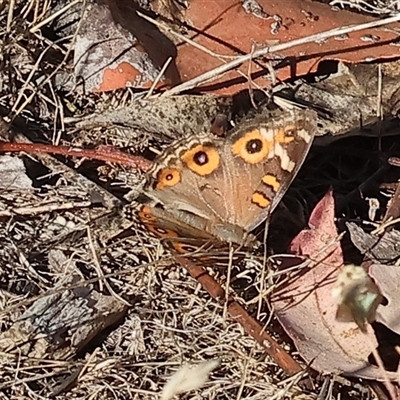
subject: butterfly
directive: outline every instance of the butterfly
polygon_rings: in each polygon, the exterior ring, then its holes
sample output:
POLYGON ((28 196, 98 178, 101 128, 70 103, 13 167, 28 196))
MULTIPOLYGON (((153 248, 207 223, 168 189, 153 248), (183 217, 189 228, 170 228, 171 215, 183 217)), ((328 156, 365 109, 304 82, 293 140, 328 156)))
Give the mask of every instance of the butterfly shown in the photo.
POLYGON ((302 165, 311 145, 317 129, 317 113, 312 110, 297 109, 277 112, 266 111, 239 124, 224 137, 219 137, 212 134, 191 135, 175 141, 164 150, 155 160, 152 168, 148 171, 140 200, 141 204, 138 211, 138 217, 148 230, 165 241, 180 254, 193 251, 206 243, 219 247, 230 243, 251 248, 258 242, 251 232, 269 217, 284 195, 302 165))

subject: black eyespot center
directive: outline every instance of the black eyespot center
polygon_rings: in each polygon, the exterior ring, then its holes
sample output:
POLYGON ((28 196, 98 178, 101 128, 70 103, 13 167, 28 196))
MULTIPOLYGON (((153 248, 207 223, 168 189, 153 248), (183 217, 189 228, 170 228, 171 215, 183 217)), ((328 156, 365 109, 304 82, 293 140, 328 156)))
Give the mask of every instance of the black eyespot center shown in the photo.
POLYGON ((285 131, 285 135, 288 136, 294 136, 295 134, 295 130, 293 129, 288 129, 285 131))
POLYGON ((205 165, 209 162, 209 158, 207 153, 204 151, 199 151, 195 153, 193 157, 193 161, 198 165, 201 166, 205 165))
POLYGON ((250 139, 246 144, 246 150, 249 154, 253 154, 258 153, 263 150, 263 142, 259 139, 250 139))
POLYGON ((167 181, 171 181, 174 177, 175 176, 171 173, 170 173, 166 175, 165 178, 167 181))

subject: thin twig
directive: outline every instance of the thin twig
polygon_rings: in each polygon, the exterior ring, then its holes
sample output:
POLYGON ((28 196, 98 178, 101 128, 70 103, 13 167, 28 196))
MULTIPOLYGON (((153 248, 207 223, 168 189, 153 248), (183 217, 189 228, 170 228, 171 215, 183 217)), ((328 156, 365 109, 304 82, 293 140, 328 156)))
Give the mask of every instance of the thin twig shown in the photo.
POLYGON ((86 149, 82 148, 57 145, 59 146, 36 143, 22 143, 0 142, 0 153, 5 152, 24 152, 28 154, 56 154, 73 157, 94 159, 135 168, 144 172, 149 170, 152 164, 151 162, 143 157, 125 153, 111 146, 101 146, 95 149, 86 149))
POLYGON ((395 388, 389 378, 381 357, 380 356, 375 346, 370 339, 371 335, 375 336, 374 330, 370 324, 368 324, 367 329, 364 333, 366 337, 366 340, 371 349, 371 352, 376 362, 378 367, 381 374, 381 377, 386 388, 389 393, 391 400, 395 400, 398 399, 395 392, 395 388))
POLYGON ((74 5, 79 3, 83 1, 81 0, 75 0, 70 3, 67 3, 67 5, 57 11, 53 14, 47 18, 43 20, 35 26, 30 29, 30 33, 34 33, 35 32, 48 23, 52 21, 59 16, 65 14, 67 10, 74 6, 74 5))
POLYGON ((214 57, 222 60, 227 59, 231 60, 236 58, 238 56, 229 56, 218 54, 210 50, 204 46, 185 36, 176 31, 169 26, 165 23, 156 20, 144 14, 137 10, 137 14, 144 19, 154 25, 170 33, 181 40, 202 51, 214 57))
MULTIPOLYGON (((138 11, 137 14, 149 22, 175 36, 184 42, 185 42, 197 49, 202 51, 207 54, 221 61, 226 62, 227 59, 232 60, 236 59, 238 56, 229 56, 218 54, 210 50, 206 47, 183 35, 176 31, 166 24, 160 21, 158 21, 145 15, 138 11)), ((259 90, 264 90, 258 84, 251 80, 251 77, 247 75, 243 72, 239 70, 235 71, 241 76, 247 80, 252 84, 259 90)), ((270 71, 271 66, 270 68, 269 63, 267 67, 270 71)))
POLYGON ((15 0, 10 0, 9 2, 7 19, 6 32, 9 33, 11 32, 11 26, 13 21, 15 2, 15 0))
POLYGON ((148 99, 152 94, 154 90, 160 81, 164 74, 164 73, 170 64, 172 60, 172 57, 169 57, 164 64, 162 68, 154 81, 151 86, 148 92, 144 98, 144 99, 148 99))
POLYGON ((93 240, 91 230, 88 226, 86 230, 90 251, 91 251, 94 268, 98 275, 99 281, 98 279, 100 291, 103 291, 102 284, 103 282, 110 294, 123 304, 127 305, 129 307, 132 305, 129 302, 116 293, 108 281, 108 280, 103 272, 97 253, 95 245, 93 240))
MULTIPOLYGON (((260 326, 259 322, 252 318, 242 306, 236 301, 232 297, 228 297, 227 311, 231 317, 243 326, 244 330, 263 346, 265 350, 274 360, 280 367, 290 375, 296 374, 302 370, 301 366, 260 326)), ((226 303, 225 291, 218 282, 211 277, 204 268, 196 264, 184 257, 176 255, 175 258, 181 265, 185 267, 191 276, 197 280, 210 295, 220 303, 226 303)))
POLYGON ((223 313, 223 318, 226 319, 228 302, 230 294, 230 289, 232 272, 233 262, 234 249, 231 245, 229 251, 229 259, 228 263, 226 280, 225 285, 225 299, 223 313))
POLYGON ((0 210, 0 217, 10 217, 16 215, 36 215, 44 213, 49 213, 54 211, 58 211, 67 210, 78 208, 86 208, 93 204, 89 201, 84 201, 82 202, 71 202, 60 204, 49 204, 40 206, 32 207, 26 207, 14 208, 6 210, 0 210))
MULTIPOLYGON (((69 56, 73 49, 73 45, 76 41, 76 39, 84 20, 83 16, 86 8, 86 0, 78 0, 83 1, 82 12, 82 17, 79 22, 76 30, 73 36, 71 44, 66 53, 63 59, 50 75, 38 85, 36 89, 28 96, 21 106, 17 109, 18 102, 21 100, 24 94, 24 90, 19 91, 19 96, 17 100, 12 107, 11 116, 14 112, 14 117, 18 116, 22 111, 33 99, 40 88, 44 87, 47 83, 51 81, 61 68, 63 68, 69 56)), ((43 53, 39 58, 43 57, 44 53, 50 50, 52 46, 49 46, 43 53)), ((57 42, 65 39, 61 39, 56 41, 57 42)), ((38 64, 38 62, 34 65, 38 64)))

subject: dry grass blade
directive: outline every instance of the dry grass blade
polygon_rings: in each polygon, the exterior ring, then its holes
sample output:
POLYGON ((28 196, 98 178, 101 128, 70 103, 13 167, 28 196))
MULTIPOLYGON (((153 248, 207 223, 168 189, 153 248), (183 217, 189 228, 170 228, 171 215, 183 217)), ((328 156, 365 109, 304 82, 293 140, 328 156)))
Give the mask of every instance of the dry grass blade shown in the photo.
POLYGON ((219 301, 226 302, 227 311, 230 316, 241 324, 247 333, 251 335, 258 342, 262 345, 267 353, 273 358, 276 363, 290 375, 294 374, 302 370, 300 366, 288 353, 284 351, 272 337, 260 326, 258 322, 251 317, 234 299, 230 297, 226 298, 225 291, 201 266, 195 264, 186 258, 180 257, 176 257, 177 261, 185 267, 193 278, 197 279, 213 298, 219 301))
MULTIPOLYGON (((290 342, 286 342, 263 299, 262 321, 255 321, 256 303, 260 303, 257 291, 261 286, 264 297, 276 288, 272 285, 267 287, 258 280, 272 278, 272 273, 261 274, 259 265, 239 276, 234 262, 230 271, 214 268, 215 278, 186 263, 183 269, 170 254, 133 219, 131 205, 126 206, 124 195, 131 189, 139 193, 143 171, 149 170, 150 162, 104 147, 99 150, 79 150, 104 144, 139 152, 146 152, 171 140, 185 126, 184 134, 210 130, 206 123, 209 116, 228 109, 207 101, 205 96, 197 96, 205 103, 185 103, 185 96, 176 96, 174 108, 178 110, 175 125, 167 124, 165 118, 159 118, 152 131, 149 125, 172 104, 171 94, 193 87, 250 59, 314 40, 322 35, 253 51, 244 57, 225 57, 198 46, 203 51, 227 64, 167 93, 161 101, 154 96, 145 101, 132 89, 105 94, 81 93, 72 85, 63 85, 74 69, 71 55, 83 15, 80 1, 13 0, 0 6, 0 20, 5 28, 0 36, 4 44, 1 104, 2 114, 13 118, 13 131, 2 125, 1 140, 14 140, 18 143, 0 143, 0 150, 12 152, 10 158, 18 159, 33 182, 32 188, 0 188, 0 335, 18 325, 25 312, 35 303, 44 304, 49 296, 59 299, 67 293, 78 302, 78 312, 93 304, 87 294, 91 289, 123 305, 127 313, 95 338, 78 354, 73 352, 76 336, 69 337, 72 322, 61 318, 65 309, 57 302, 59 309, 48 319, 60 322, 61 338, 69 338, 70 359, 66 361, 60 360, 55 352, 47 351, 38 359, 34 352, 44 348, 34 344, 58 343, 49 324, 39 324, 33 338, 18 344, 14 354, 0 353, 0 399, 46 399, 53 395, 60 399, 147 399, 159 397, 167 380, 183 365, 202 365, 209 360, 221 359, 220 364, 201 387, 193 387, 193 392, 181 394, 182 398, 227 399, 309 399, 316 397, 299 388, 298 383, 304 372, 290 342), (124 121, 108 129, 111 118, 101 120, 97 126, 75 125, 75 121, 92 122, 106 110, 118 111, 129 102, 124 121), (59 33, 59 17, 72 14, 71 30, 59 33), (55 269, 50 256, 55 249, 67 259, 55 269), (241 277, 253 293, 232 292, 241 277), (71 265, 76 267, 77 281, 63 281, 72 276, 71 265), (200 127, 191 123, 190 117, 204 121, 200 127), (217 282, 227 282, 232 284, 223 290, 217 282), (40 143, 62 143, 57 147, 44 145, 40 143), (285 372, 295 375, 282 381, 285 372), (132 167, 133 173, 117 163, 132 167), (86 160, 77 162, 77 156, 84 156, 86 160), (113 165, 104 165, 104 160, 112 161, 113 165), (192 111, 183 115, 182 108, 192 111)), ((324 37, 363 28, 355 27, 324 33, 324 37)), ((106 310, 100 314, 100 325, 109 317, 106 310)), ((194 46, 184 36, 176 36, 194 46)), ((391 22, 387 20, 378 21, 380 25, 391 22)), ((35 315, 33 321, 44 321, 35 315)), ((62 29, 69 24, 62 20, 62 29)))

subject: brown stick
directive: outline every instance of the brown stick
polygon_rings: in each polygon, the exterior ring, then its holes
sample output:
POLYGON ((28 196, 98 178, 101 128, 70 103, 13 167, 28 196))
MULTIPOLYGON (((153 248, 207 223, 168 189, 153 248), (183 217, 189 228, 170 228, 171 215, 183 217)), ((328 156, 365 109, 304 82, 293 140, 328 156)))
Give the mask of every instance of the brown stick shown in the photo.
MULTIPOLYGON (((301 366, 265 331, 258 321, 251 317, 243 307, 239 304, 229 295, 227 309, 230 316, 241 324, 247 333, 253 337, 256 341, 262 345, 267 353, 288 375, 293 375, 303 370, 301 366)), ((175 255, 175 258, 189 273, 192 277, 196 279, 211 296, 220 303, 224 305, 225 299, 225 291, 218 282, 209 275, 204 268, 195 264, 185 257, 175 255)))
POLYGON ((59 146, 43 144, 16 143, 8 142, 0 142, 0 152, 18 152, 22 151, 29 154, 43 153, 50 154, 55 154, 84 158, 94 159, 118 164, 136 168, 144 172, 148 171, 152 164, 150 161, 140 156, 136 156, 124 153, 110 146, 101 146, 96 149, 85 149, 67 146, 59 146))

